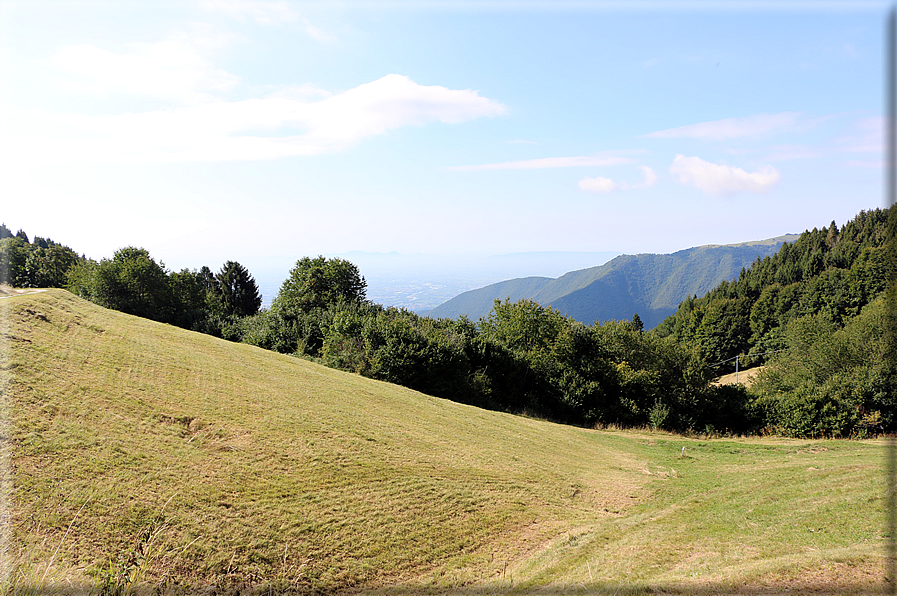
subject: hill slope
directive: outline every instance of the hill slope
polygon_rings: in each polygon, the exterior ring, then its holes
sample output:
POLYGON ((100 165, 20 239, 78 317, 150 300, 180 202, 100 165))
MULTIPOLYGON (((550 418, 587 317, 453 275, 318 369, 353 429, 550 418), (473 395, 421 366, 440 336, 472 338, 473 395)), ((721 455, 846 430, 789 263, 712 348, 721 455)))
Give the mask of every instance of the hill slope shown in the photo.
POLYGON ((647 586, 699 586, 704 594, 721 593, 746 581, 800 587, 806 578, 863 587, 875 584, 883 509, 879 493, 880 444, 689 440, 667 435, 588 431, 469 407, 303 361, 99 308, 61 290, 0 298, 0 332, 5 341, 0 370, 8 414, 4 468, 12 482, 10 554, 3 562, 20 590, 29 581, 39 589, 111 581, 146 558, 146 582, 173 590, 178 585, 201 589, 333 591, 401 585, 401 592, 518 593, 542 587, 563 591, 581 585, 611 592, 647 586))
POLYGON ((675 311, 681 301, 693 295, 701 296, 721 281, 736 278, 743 267, 747 267, 759 257, 775 254, 783 242, 795 240, 798 236, 790 235, 762 241, 733 245, 696 247, 665 255, 650 254, 622 255, 601 266, 570 272, 556 279, 528 278, 509 280, 464 293, 428 312, 428 316, 453 318, 463 314, 475 320, 490 313, 494 300, 529 298, 544 306, 551 305, 562 313, 587 324, 609 320, 629 320, 637 312, 648 330, 675 311))

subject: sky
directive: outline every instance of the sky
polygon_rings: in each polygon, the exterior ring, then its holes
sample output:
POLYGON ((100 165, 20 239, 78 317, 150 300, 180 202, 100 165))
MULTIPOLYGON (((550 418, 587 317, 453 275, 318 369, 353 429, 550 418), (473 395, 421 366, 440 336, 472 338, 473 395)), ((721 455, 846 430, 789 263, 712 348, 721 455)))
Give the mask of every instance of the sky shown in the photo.
POLYGON ((666 253, 698 245, 745 242, 813 229, 883 205, 883 63, 886 2, 662 2, 405 2, 246 0, 1 0, 0 5, 0 218, 9 228, 54 239, 98 260, 127 245, 142 246, 173 271, 238 260, 252 271, 283 269, 301 257, 354 251, 468 255, 545 251, 666 253))

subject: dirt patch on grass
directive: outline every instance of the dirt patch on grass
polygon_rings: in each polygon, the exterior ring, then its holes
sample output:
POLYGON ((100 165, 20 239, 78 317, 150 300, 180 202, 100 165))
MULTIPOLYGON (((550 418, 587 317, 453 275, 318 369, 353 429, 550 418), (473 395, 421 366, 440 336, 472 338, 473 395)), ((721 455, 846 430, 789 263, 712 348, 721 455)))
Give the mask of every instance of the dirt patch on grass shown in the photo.
POLYGON ((724 375, 712 383, 715 385, 742 384, 746 387, 750 387, 759 373, 767 367, 761 366, 753 368, 747 369, 725 375, 724 375))

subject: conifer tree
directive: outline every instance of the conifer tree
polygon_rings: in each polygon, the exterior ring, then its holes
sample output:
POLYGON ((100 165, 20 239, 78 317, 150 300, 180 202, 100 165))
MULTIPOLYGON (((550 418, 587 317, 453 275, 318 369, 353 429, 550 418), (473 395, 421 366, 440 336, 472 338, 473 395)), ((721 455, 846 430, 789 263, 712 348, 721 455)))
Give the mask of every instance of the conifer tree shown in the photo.
POLYGON ((242 317, 254 315, 259 311, 262 301, 256 282, 247 269, 237 262, 233 261, 227 261, 215 277, 218 298, 222 307, 226 313, 242 317))

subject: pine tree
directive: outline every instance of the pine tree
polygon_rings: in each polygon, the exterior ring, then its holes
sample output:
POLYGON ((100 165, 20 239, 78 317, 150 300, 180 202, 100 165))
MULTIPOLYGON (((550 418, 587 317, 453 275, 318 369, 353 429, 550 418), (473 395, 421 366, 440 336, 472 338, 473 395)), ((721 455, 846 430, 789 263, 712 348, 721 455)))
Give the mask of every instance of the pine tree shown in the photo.
POLYGON ((223 308, 227 313, 241 317, 250 316, 256 314, 261 306, 262 299, 255 281, 246 268, 234 261, 227 261, 215 278, 218 288, 218 297, 223 308))

